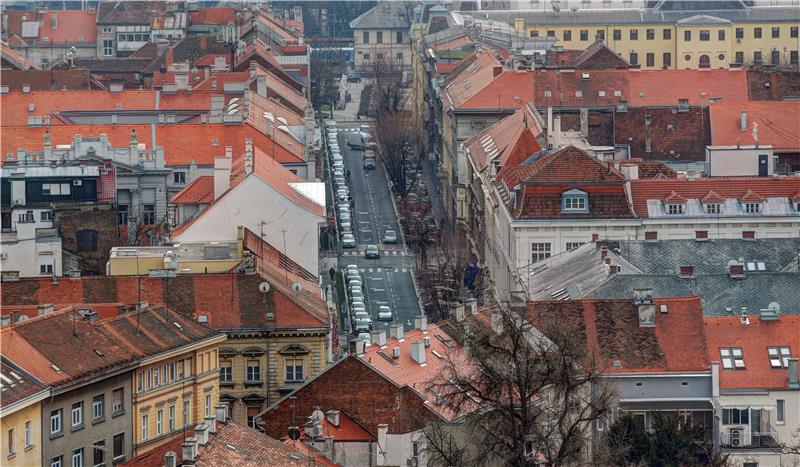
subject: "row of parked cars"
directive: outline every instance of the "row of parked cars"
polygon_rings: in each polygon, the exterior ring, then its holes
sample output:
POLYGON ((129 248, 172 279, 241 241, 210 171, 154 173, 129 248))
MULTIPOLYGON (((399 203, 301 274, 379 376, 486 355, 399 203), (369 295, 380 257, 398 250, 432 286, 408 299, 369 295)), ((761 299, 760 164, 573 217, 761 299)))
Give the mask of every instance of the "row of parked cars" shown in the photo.
POLYGON ((352 205, 350 192, 347 182, 347 176, 343 156, 339 144, 338 129, 335 121, 329 119, 326 124, 330 156, 330 165, 332 173, 333 187, 335 191, 335 202, 339 223, 342 247, 347 248, 354 248, 357 246, 353 231, 354 220, 351 208, 352 205))
MULTIPOLYGON (((358 333, 371 331, 373 326, 372 318, 366 308, 363 287, 365 287, 359 268, 355 265, 351 264, 346 266, 344 270, 344 275, 350 299, 350 313, 354 331, 358 333)), ((393 319, 393 312, 389 306, 382 305, 378 307, 377 320, 390 321, 393 319)))

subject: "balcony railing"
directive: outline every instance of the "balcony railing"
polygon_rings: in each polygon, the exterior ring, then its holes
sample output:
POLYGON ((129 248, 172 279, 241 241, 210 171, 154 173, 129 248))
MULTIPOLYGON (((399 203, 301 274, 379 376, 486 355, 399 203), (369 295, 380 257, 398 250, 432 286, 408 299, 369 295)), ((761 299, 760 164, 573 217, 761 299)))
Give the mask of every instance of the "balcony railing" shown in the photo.
POLYGON ((773 427, 769 427, 769 431, 750 432, 743 430, 738 435, 734 434, 730 431, 724 431, 720 433, 720 444, 723 448, 736 449, 767 449, 779 447, 778 438, 778 434, 773 427))

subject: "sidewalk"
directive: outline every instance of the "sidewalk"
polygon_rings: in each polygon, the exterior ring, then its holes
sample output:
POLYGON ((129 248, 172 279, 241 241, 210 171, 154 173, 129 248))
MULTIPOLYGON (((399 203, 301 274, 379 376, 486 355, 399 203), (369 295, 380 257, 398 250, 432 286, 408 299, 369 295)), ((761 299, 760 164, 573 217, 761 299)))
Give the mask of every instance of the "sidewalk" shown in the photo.
POLYGON ((446 212, 443 205, 443 201, 436 178, 436 170, 435 161, 426 158, 421 162, 422 176, 422 180, 425 182, 432 212, 436 221, 437 225, 441 230, 446 227, 442 223, 447 223, 447 219, 446 212))

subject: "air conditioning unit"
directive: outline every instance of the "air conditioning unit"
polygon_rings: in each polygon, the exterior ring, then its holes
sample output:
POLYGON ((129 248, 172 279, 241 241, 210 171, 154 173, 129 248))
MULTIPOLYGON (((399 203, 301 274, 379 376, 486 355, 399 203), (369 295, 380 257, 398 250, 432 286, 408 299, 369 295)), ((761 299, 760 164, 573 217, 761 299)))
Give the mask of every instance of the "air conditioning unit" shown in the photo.
POLYGON ((416 457, 412 457, 407 459, 407 467, 417 467, 418 465, 418 460, 416 457))
POLYGON ((742 428, 738 427, 729 429, 729 439, 731 447, 739 447, 743 445, 743 432, 742 428))
POLYGON ((82 180, 80 179, 74 179, 73 182, 73 186, 82 186, 82 180))

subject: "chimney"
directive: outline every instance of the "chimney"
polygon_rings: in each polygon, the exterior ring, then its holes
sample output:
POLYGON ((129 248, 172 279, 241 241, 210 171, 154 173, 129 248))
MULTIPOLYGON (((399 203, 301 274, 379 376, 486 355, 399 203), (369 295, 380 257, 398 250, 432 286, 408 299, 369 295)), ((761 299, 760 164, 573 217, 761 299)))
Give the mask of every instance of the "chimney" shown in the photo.
POLYGON ((427 329, 427 319, 425 315, 417 315, 414 320, 414 325, 415 329, 418 329, 422 331, 426 331, 427 329))
POLYGON ((493 66, 493 77, 497 77, 498 75, 502 74, 503 70, 502 66, 497 65, 499 66, 493 66))
POLYGON ((216 416, 212 415, 204 417, 205 423, 208 429, 208 437, 210 440, 210 435, 212 434, 216 434, 216 416))
POLYGON ((356 339, 355 342, 355 355, 358 356, 364 355, 365 351, 365 341, 362 339, 356 339))
POLYGON ((604 246, 602 247, 600 252, 601 258, 607 258, 608 256, 608 248, 604 246))
POLYGON ((474 298, 470 298, 465 300, 464 301, 465 313, 476 314, 477 314, 478 309, 477 304, 477 300, 474 298))
POLYGON ((378 424, 377 436, 377 454, 376 465, 386 465, 386 456, 388 436, 388 424, 378 424))
POLYGON ((731 278, 744 278, 745 274, 744 265, 739 263, 734 263, 729 265, 729 274, 731 278))
POLYGON ((583 137, 588 138, 589 134, 588 133, 589 129, 588 116, 588 108, 583 106, 580 110, 580 132, 583 137))
POLYGON ((386 334, 385 330, 373 330, 371 334, 371 338, 372 344, 377 346, 382 347, 386 345, 386 334))
POLYGON ((322 439, 324 440, 324 456, 332 462, 335 456, 334 442, 334 438, 330 436, 326 436, 322 439))
POLYGON ((340 420, 339 418, 340 414, 339 410, 330 410, 326 412, 326 418, 327 422, 335 427, 339 427, 340 420))
POLYGON ((164 467, 176 467, 177 462, 177 456, 175 452, 171 451, 170 451, 165 454, 164 459, 164 467))
POLYGON ((229 188, 231 171, 232 158, 227 156, 228 152, 228 148, 226 148, 226 157, 214 157, 214 199, 218 199, 229 188))
MULTIPOLYGON (((267 76, 263 75, 258 75, 255 77, 256 81, 256 93, 260 96, 266 98, 268 97, 267 76)), ((254 63, 256 62, 251 62, 254 63)))
POLYGON ((247 138, 245 141, 245 174, 248 175, 252 173, 253 171, 254 156, 253 149, 253 143, 251 138, 247 138))
POLYGON ((800 378, 798 366, 798 358, 790 358, 788 361, 788 387, 794 389, 800 388, 800 378))
POLYGON ((215 406, 216 421, 221 423, 225 423, 227 420, 227 405, 226 403, 222 403, 219 405, 215 406))
POLYGON ((683 278, 691 278, 693 275, 693 266, 689 265, 687 266, 681 266, 679 272, 679 276, 683 278))
POLYGON ((197 440, 191 436, 185 440, 182 444, 182 460, 186 463, 193 463, 195 459, 196 455, 196 444, 197 440))
POLYGON ((207 444, 208 440, 208 427, 204 422, 203 424, 199 424, 195 426, 195 437, 197 441, 198 446, 203 446, 207 444))
POLYGON ((42 316, 53 312, 54 310, 54 305, 52 304, 42 304, 38 306, 38 316, 42 316))
POLYGON ((250 65, 249 68, 250 77, 253 78, 257 76, 257 65, 255 61, 251 61, 249 65, 250 65))
POLYGON ((712 391, 712 397, 719 397, 719 361, 712 361, 711 364, 712 391))
POLYGON ((403 325, 399 323, 389 325, 389 337, 397 339, 399 341, 404 339, 404 332, 403 325))
POLYGON ((740 130, 743 131, 747 131, 748 128, 747 123, 747 111, 743 109, 740 113, 740 130))
POLYGON ((424 365, 426 362, 425 348, 424 341, 420 340, 412 343, 411 350, 411 356, 415 361, 421 365, 424 365))
POLYGON ((609 257, 605 257, 604 259, 604 263, 607 265, 611 265, 611 258, 609 257))
POLYGON ((451 315, 456 321, 460 322, 464 320, 464 304, 460 302, 452 302, 449 304, 451 315))

